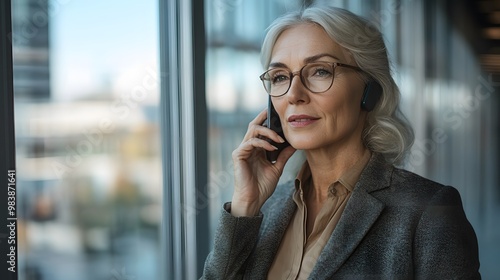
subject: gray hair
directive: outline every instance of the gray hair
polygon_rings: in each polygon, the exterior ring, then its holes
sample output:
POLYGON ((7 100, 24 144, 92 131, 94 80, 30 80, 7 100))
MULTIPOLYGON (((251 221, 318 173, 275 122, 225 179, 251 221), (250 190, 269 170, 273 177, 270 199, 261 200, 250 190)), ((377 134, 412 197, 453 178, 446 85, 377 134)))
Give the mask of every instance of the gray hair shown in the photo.
POLYGON ((266 70, 270 62, 274 44, 282 32, 294 26, 305 23, 312 23, 321 26, 331 38, 345 50, 350 55, 365 74, 365 78, 377 81, 383 87, 383 93, 374 109, 368 113, 362 136, 364 145, 373 152, 382 154, 387 161, 396 164, 402 164, 414 141, 413 129, 399 109, 400 95, 399 89, 392 77, 386 47, 381 33, 373 23, 344 9, 326 6, 313 6, 300 11, 289 13, 277 19, 269 26, 267 34, 263 42, 261 52, 261 62, 266 70))

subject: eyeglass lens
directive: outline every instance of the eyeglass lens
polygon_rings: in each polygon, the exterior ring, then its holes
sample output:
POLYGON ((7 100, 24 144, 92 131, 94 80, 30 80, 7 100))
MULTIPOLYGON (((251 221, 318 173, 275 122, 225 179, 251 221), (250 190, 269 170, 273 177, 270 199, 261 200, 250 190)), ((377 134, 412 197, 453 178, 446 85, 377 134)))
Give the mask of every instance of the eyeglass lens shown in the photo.
MULTIPOLYGON (((334 72, 334 68, 331 64, 323 63, 312 63, 304 66, 299 73, 301 80, 306 88, 312 92, 317 93, 323 92, 329 89, 333 82, 334 72)), ((263 77, 264 86, 269 94, 273 96, 279 96, 285 94, 290 88, 293 75, 288 69, 276 68, 277 69, 272 69, 266 72, 263 77)))

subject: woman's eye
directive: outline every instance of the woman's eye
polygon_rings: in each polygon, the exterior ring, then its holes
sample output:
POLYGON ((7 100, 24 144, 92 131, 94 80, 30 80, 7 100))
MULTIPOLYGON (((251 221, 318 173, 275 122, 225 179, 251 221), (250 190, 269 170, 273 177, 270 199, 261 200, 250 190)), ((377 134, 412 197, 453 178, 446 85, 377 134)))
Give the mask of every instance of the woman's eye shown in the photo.
POLYGON ((331 72, 329 70, 325 69, 316 69, 314 72, 314 76, 327 77, 331 75, 331 72))
POLYGON ((281 74, 276 74, 278 75, 273 75, 272 79, 272 83, 274 84, 278 84, 283 83, 287 81, 289 77, 285 75, 281 74))

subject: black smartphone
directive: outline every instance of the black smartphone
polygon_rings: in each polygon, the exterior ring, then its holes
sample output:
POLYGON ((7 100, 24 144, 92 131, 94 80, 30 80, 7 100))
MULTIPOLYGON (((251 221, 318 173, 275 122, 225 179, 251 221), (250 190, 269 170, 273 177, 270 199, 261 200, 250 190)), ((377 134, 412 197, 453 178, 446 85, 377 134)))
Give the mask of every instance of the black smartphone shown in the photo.
POLYGON ((269 97, 268 103, 267 122, 266 120, 267 127, 274 131, 284 139, 285 139, 285 143, 276 143, 270 139, 266 140, 278 148, 278 150, 272 151, 266 151, 266 157, 270 162, 275 163, 277 159, 280 152, 285 148, 290 145, 286 139, 284 135, 279 116, 274 107, 271 100, 271 97, 269 97))

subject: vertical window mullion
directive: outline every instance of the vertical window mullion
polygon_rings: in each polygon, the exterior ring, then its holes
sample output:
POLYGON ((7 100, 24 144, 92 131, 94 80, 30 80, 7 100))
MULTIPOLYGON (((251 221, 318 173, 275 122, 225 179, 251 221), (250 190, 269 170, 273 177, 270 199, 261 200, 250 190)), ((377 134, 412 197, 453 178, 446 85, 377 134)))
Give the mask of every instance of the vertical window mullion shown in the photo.
MULTIPOLYGON (((192 38, 191 44, 192 48, 192 85, 194 133, 195 169, 196 181, 192 203, 195 207, 196 211, 195 227, 196 251, 196 263, 197 279, 201 277, 206 256, 209 252, 209 223, 208 202, 201 204, 198 201, 197 197, 207 197, 208 186, 208 113, 206 99, 205 73, 206 45, 205 14, 205 1, 199 0, 191 2, 192 38)), ((194 272, 194 265, 190 268, 194 272)))
POLYGON ((180 114, 177 99, 178 85, 177 72, 170 73, 172 63, 177 66, 177 60, 175 55, 170 54, 177 51, 175 47, 177 43, 176 1, 168 1, 164 0, 160 2, 160 53, 161 99, 160 103, 162 138, 162 157, 163 167, 162 171, 164 176, 163 189, 163 208, 161 237, 162 243, 162 253, 165 265, 162 271, 163 279, 174 279, 179 278, 178 266, 176 266, 175 260, 178 259, 179 249, 175 245, 178 238, 176 231, 181 229, 175 225, 175 208, 172 204, 179 200, 177 189, 181 187, 179 180, 181 174, 175 169, 179 167, 178 149, 173 148, 180 146, 178 128, 178 117, 180 114))
POLYGON ((206 194, 207 170, 207 125, 204 77, 204 32, 203 1, 176 1, 160 0, 160 50, 161 94, 163 160, 164 185, 162 241, 162 251, 164 255, 165 265, 162 272, 165 279, 195 279, 200 276, 202 265, 200 256, 205 257, 208 250, 208 241, 205 233, 208 227, 207 209, 201 209, 195 204, 200 193, 206 194))

